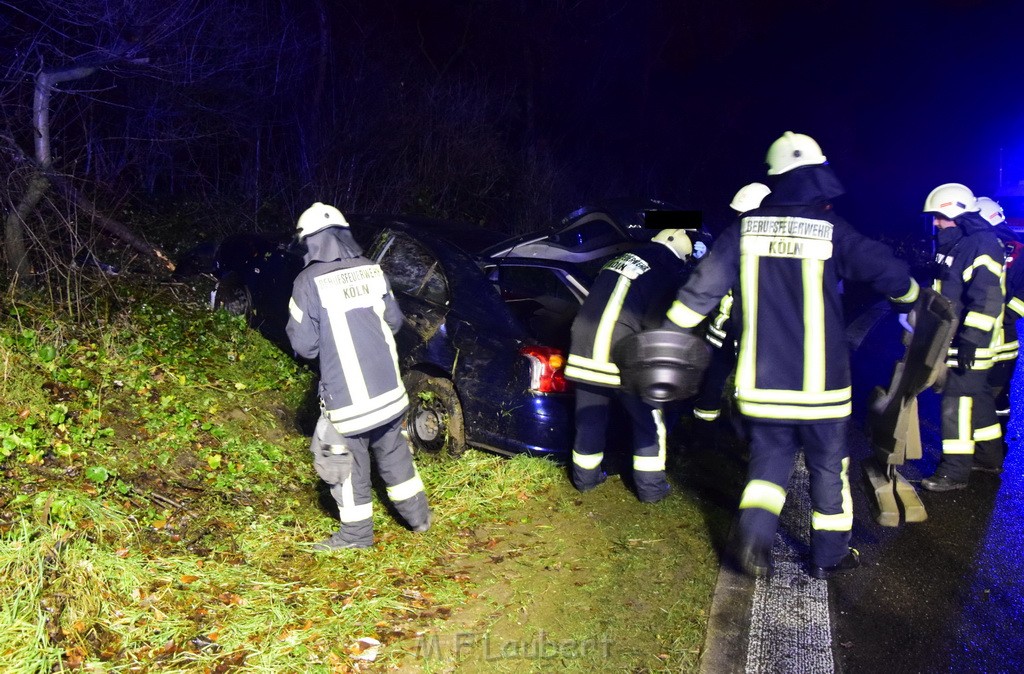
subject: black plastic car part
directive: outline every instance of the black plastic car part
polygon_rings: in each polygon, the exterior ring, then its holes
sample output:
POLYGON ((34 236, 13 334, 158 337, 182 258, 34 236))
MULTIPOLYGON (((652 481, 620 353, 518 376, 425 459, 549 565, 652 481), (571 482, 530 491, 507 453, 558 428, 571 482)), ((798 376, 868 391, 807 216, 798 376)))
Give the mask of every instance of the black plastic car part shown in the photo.
POLYGON ((253 301, 251 292, 239 275, 230 273, 217 282, 212 301, 212 307, 216 310, 222 309, 233 315, 245 317, 247 321, 251 321, 253 317, 253 301))
POLYGON ((698 393, 704 374, 710 362, 710 348, 706 341, 694 335, 670 330, 647 330, 620 340, 614 348, 613 356, 619 368, 622 387, 654 404, 687 399, 698 393))

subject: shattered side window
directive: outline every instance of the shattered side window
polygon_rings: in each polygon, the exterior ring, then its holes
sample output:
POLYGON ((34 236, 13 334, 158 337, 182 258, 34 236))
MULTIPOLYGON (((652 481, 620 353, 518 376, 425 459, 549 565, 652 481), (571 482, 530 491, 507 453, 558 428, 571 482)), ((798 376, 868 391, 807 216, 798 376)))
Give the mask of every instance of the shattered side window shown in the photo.
POLYGON ((578 302, 566 284, 558 277, 556 272, 550 269, 541 267, 513 266, 501 266, 499 270, 499 283, 503 299, 507 301, 528 298, 547 297, 567 302, 578 302))
POLYGON ((552 242, 573 250, 584 251, 594 250, 626 239, 615 225, 602 213, 592 213, 582 217, 570 227, 556 234, 551 237, 552 242))
POLYGON ((395 290, 419 297, 434 303, 444 305, 448 303, 448 290, 447 283, 436 260, 432 254, 412 239, 398 234, 394 234, 390 242, 383 250, 382 256, 379 262, 395 290))

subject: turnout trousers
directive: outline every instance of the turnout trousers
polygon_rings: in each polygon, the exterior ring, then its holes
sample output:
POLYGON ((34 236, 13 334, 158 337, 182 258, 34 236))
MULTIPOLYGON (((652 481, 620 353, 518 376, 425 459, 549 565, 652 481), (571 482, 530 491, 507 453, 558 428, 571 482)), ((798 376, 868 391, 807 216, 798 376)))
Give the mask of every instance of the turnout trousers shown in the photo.
POLYGON ((698 394, 693 403, 693 414, 698 419, 709 422, 714 422, 719 419, 722 410, 724 390, 727 382, 735 367, 736 361, 734 347, 730 343, 716 349, 712 352, 711 361, 698 394))
POLYGON ((386 486, 388 498, 411 529, 421 526, 428 522, 429 509, 422 481, 415 467, 409 446, 401 431, 401 417, 361 434, 341 436, 330 421, 321 415, 314 433, 310 448, 314 458, 314 467, 319 475, 330 487, 331 494, 339 508, 340 536, 346 543, 373 544, 371 465, 371 451, 379 473, 386 486))
POLYGON ((625 410, 631 423, 633 447, 632 475, 639 501, 650 502, 661 500, 669 493, 670 487, 665 475, 666 453, 666 429, 662 410, 648 404, 641 398, 615 388, 595 386, 576 382, 575 439, 572 464, 572 482, 581 491, 588 491, 604 481, 605 473, 602 468, 608 437, 608 423, 613 401, 617 401, 625 410))
POLYGON ((1011 408, 1009 395, 1011 382, 1017 365, 1017 357, 1010 360, 996 362, 990 372, 989 381, 995 403, 996 414, 1001 428, 1003 456, 1005 457, 1008 448, 1006 440, 1008 431, 1008 424, 1011 412, 1011 408))
POLYGON ((748 418, 751 444, 747 483, 739 506, 738 531, 742 540, 761 549, 771 550, 798 452, 802 449, 809 474, 812 509, 810 540, 811 564, 824 567, 836 565, 848 554, 853 520, 852 499, 848 477, 849 459, 846 443, 846 420, 804 424, 764 423, 748 418))
POLYGON ((973 462, 986 467, 1001 467, 1005 456, 1001 427, 996 412, 995 398, 989 383, 990 370, 959 370, 952 367, 948 373, 941 404, 942 457, 935 475, 944 475, 956 481, 967 482, 973 462))

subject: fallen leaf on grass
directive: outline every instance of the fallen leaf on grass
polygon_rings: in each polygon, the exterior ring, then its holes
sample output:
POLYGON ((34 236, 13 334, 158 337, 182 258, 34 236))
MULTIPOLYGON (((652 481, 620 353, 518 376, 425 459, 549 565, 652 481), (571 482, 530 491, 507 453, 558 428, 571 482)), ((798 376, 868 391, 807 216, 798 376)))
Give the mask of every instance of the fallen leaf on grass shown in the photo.
POLYGON ((189 645, 197 651, 211 650, 213 652, 218 652, 222 647, 207 635, 199 635, 189 640, 189 645))
POLYGON ((377 639, 370 637, 363 637, 352 644, 346 649, 352 659, 372 662, 376 659, 381 644, 377 639))
POLYGON ((194 575, 183 575, 180 577, 180 581, 185 584, 190 584, 194 582, 200 578, 194 575))
POLYGON ((243 605, 246 601, 240 596, 230 592, 223 592, 218 597, 219 600, 226 605, 243 605))
POLYGON ((88 654, 83 648, 75 646, 65 650, 65 663, 72 668, 79 668, 83 666, 88 654))

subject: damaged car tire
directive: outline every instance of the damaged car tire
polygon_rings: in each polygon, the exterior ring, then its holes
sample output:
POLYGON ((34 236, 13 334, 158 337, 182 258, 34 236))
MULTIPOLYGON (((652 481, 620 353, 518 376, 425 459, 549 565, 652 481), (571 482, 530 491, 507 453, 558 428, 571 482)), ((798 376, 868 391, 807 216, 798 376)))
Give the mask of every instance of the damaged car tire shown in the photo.
POLYGON ((406 414, 405 424, 409 439, 414 451, 459 458, 467 449, 462 408, 452 382, 444 378, 430 376, 421 372, 411 372, 404 378, 410 401, 410 407, 406 414))

